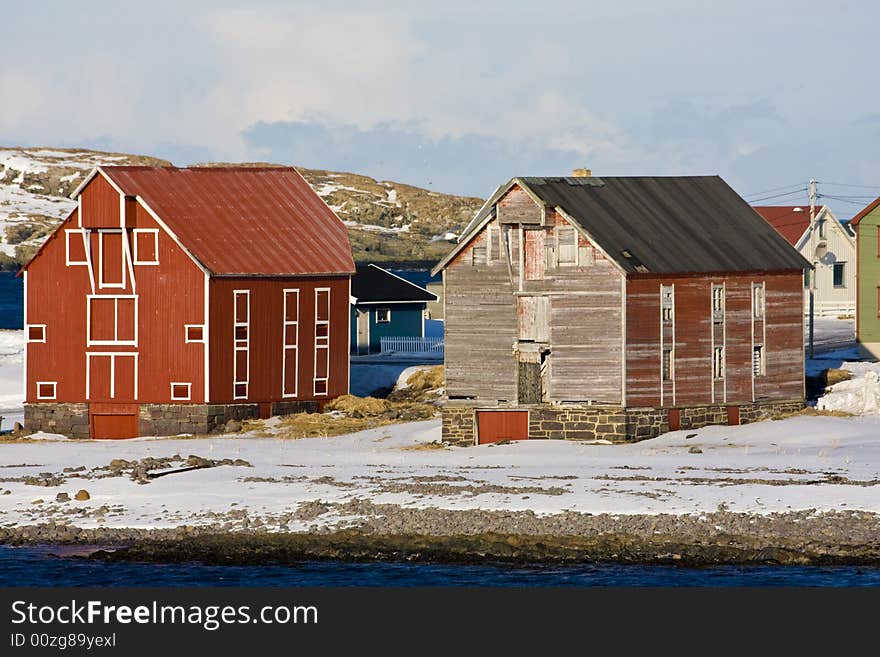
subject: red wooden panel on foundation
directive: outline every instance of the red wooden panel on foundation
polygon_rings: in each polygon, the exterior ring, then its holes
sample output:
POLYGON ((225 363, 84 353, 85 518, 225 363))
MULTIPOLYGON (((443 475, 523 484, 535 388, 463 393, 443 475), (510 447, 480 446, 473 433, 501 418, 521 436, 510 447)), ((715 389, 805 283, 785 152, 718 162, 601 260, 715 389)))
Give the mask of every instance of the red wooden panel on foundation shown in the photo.
POLYGON ((727 406, 728 425, 735 426, 740 424, 740 408, 737 406, 727 406))
POLYGON ((528 411, 477 411, 478 443, 483 444, 506 440, 523 440, 528 439, 528 411))
POLYGON ((92 403, 90 407, 89 419, 90 423, 90 436, 94 439, 120 439, 137 437, 139 433, 139 408, 138 404, 92 403))
POLYGON ((668 423, 670 431, 676 431, 680 430, 681 426, 681 422, 680 409, 674 408, 668 410, 668 423))

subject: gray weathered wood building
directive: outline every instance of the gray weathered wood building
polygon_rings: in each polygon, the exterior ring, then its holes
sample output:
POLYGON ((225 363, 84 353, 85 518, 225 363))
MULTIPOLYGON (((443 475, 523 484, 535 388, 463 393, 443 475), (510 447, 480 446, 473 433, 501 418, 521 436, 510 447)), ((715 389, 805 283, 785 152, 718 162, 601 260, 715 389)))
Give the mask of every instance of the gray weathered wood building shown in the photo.
POLYGON ((497 189, 469 225, 456 246, 434 269, 443 272, 446 322, 446 383, 449 400, 443 411, 443 438, 460 444, 522 438, 557 438, 630 440, 650 437, 670 429, 751 421, 803 405, 803 321, 801 303, 803 270, 810 265, 719 177, 516 177, 497 189))

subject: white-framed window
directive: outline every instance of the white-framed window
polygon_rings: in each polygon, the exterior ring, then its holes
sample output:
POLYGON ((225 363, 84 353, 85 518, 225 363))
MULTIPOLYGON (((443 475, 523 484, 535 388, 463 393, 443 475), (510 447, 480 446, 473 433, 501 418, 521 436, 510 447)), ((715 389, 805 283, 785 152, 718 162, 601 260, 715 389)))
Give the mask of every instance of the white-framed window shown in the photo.
POLYGON ((725 366, 724 347, 718 346, 713 348, 713 379, 719 380, 725 378, 725 366))
POLYGON ((661 320, 664 322, 672 322, 674 317, 674 290, 673 286, 667 286, 661 285, 661 320))
POLYGON ((233 359, 234 378, 233 385, 233 399, 244 399, 248 398, 249 376, 250 317, 250 290, 234 290, 233 295, 233 359))
POLYGON ((204 343, 204 325, 200 324, 185 324, 185 343, 204 343))
POLYGON ((126 285, 126 270, 124 237, 122 229, 99 229, 98 234, 99 249, 98 276, 99 289, 124 289, 126 285))
POLYGON ((484 265, 487 263, 487 251, 486 246, 474 246, 472 249, 472 261, 471 263, 473 266, 484 265))
POLYGON ((171 390, 171 401, 189 401, 191 398, 191 392, 192 382, 171 382, 170 386, 171 390))
POLYGON ((753 298, 753 318, 760 319, 764 318, 765 312, 765 287, 763 283, 754 283, 752 288, 753 298))
POLYGON ((674 374, 673 349, 670 346, 663 349, 662 360, 662 381, 672 381, 674 374))
POLYGON ((573 266, 577 264, 578 248, 578 240, 577 231, 572 227, 557 227, 556 232, 558 247, 558 262, 559 266, 573 266))
POLYGON ((375 311, 375 320, 377 324, 387 323, 391 323, 391 310, 388 308, 377 308, 375 311))
POLYGON ((40 382, 36 382, 36 386, 37 400, 55 400, 57 397, 57 382, 53 381, 44 381, 40 382))
POLYGON ((46 343, 46 324, 29 324, 27 327, 27 343, 46 343))
POLYGON ((134 229, 133 234, 133 240, 134 244, 133 253, 133 265, 159 265, 159 239, 158 241, 159 229, 134 229))
POLYGON ((765 364, 764 349, 763 345, 755 345, 753 348, 753 375, 757 377, 765 375, 765 364))
POLYGON ((138 346, 138 295, 87 295, 87 346, 113 345, 118 346, 138 346))
POLYGON ((88 265, 89 263, 87 252, 87 231, 80 228, 78 229, 65 229, 66 249, 66 266, 88 265))
POLYGON ((313 395, 327 395, 329 387, 329 358, 330 336, 330 288, 315 288, 315 344, 313 386, 313 395))
POLYGON ((299 323, 299 289, 283 289, 283 324, 282 329, 283 333, 282 366, 282 397, 296 397, 298 393, 298 363, 299 323))
POLYGON ((719 284, 713 284, 711 292, 712 312, 713 322, 717 324, 719 323, 723 323, 724 319, 725 300, 724 297, 724 286, 719 284))

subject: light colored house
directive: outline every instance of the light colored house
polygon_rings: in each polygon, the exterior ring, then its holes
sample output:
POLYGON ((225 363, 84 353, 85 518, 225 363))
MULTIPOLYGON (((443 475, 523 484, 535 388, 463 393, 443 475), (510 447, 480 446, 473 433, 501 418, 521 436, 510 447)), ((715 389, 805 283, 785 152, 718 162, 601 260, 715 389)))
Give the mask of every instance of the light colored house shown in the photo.
POLYGON ((873 201, 849 221, 856 235, 858 258, 856 330, 856 338, 864 354, 880 359, 880 231, 880 198, 873 201))
POLYGON ((815 316, 854 315, 856 303, 856 250, 855 239, 848 229, 840 223, 827 206, 820 206, 815 209, 815 218, 811 225, 809 206, 756 206, 755 210, 798 250, 814 267, 814 271, 806 270, 804 277, 804 301, 805 313, 809 313, 809 296, 811 283, 813 286, 815 316))

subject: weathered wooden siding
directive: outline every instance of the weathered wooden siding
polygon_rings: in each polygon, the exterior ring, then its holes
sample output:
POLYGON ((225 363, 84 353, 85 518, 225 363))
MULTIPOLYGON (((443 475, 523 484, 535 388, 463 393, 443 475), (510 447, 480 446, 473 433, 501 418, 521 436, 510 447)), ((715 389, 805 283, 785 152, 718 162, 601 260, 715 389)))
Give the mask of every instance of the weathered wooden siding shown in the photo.
POLYGON ((673 399, 664 398, 662 406, 720 403, 737 404, 759 400, 800 399, 803 395, 803 327, 800 309, 801 281, 799 273, 766 273, 757 272, 732 275, 705 276, 631 276, 627 282, 627 397, 626 406, 661 406, 660 285, 674 285, 674 335, 673 399), (766 299, 765 306, 767 341, 765 345, 766 375, 754 377, 754 399, 752 370, 753 342, 751 289, 753 283, 766 282, 766 299), (725 285, 725 310, 723 328, 712 324, 711 289, 713 283, 725 285), (721 335, 726 357, 725 378, 713 383, 712 373, 713 336, 721 335))
POLYGON ((210 285, 210 380, 211 403, 292 401, 329 399, 348 393, 349 311, 349 277, 299 277, 264 279, 243 277, 227 278, 212 278, 210 285), (246 399, 235 400, 233 386, 234 364, 233 331, 234 326, 233 307, 235 290, 250 290, 250 347, 248 356, 250 372, 246 399), (283 348, 283 306, 285 289, 299 289, 297 389, 295 397, 284 398, 282 394, 284 353, 283 348), (314 391, 316 318, 315 288, 330 288, 330 338, 328 388, 327 394, 316 395, 314 391))
POLYGON ((517 313, 514 293, 515 285, 507 258, 490 259, 484 264, 474 265, 472 255, 473 249, 487 246, 486 228, 444 269, 445 301, 445 355, 447 391, 450 397, 472 397, 493 402, 502 399, 512 401, 516 399, 516 362, 512 353, 517 337, 517 313))
POLYGON ((529 194, 518 185, 514 185, 507 193, 498 200, 496 207, 499 221, 504 224, 514 223, 535 224, 540 224, 543 218, 542 209, 529 194))

